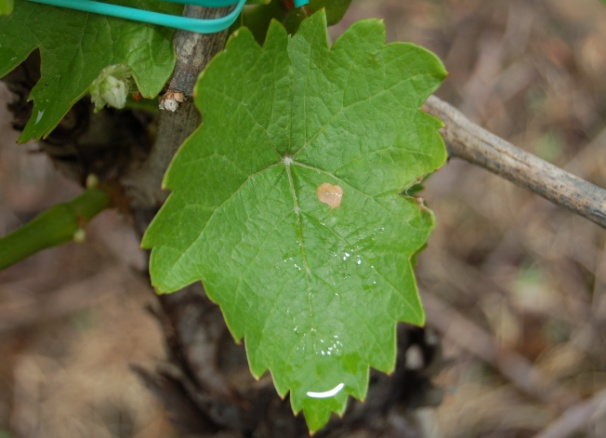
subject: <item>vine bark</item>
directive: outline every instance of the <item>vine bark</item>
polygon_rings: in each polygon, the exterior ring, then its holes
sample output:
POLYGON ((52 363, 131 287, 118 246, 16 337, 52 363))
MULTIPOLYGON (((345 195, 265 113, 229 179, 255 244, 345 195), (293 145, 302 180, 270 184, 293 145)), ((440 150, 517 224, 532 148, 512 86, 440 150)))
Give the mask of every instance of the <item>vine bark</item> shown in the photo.
POLYGON ((517 147, 473 123, 454 107, 434 96, 430 96, 423 109, 445 122, 441 133, 448 146, 449 156, 460 158, 486 169, 534 192, 539 195, 588 219, 606 229, 606 190, 573 175, 517 147))

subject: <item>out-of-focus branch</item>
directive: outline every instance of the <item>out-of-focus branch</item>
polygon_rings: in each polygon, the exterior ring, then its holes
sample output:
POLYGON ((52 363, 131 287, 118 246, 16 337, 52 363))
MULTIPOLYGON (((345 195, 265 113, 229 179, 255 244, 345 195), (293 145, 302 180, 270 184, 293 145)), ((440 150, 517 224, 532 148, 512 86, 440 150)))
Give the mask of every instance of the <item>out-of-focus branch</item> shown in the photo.
MULTIPOLYGON (((165 404, 175 424, 184 432, 199 433, 198 426, 209 433, 227 425, 235 429, 246 427, 239 415, 240 399, 229 386, 217 365, 223 338, 228 339, 226 327, 219 308, 206 298, 201 283, 196 283, 175 293, 157 296, 161 309, 158 316, 165 334, 169 353, 169 364, 151 372, 135 367, 137 373, 165 404)), ((228 37, 229 29, 215 34, 202 34, 180 31, 175 34, 174 43, 177 60, 173 75, 167 86, 167 92, 162 98, 157 137, 147 160, 123 179, 137 231, 142 235, 168 194, 160 188, 162 179, 175 153, 188 136, 200 125, 201 117, 193 102, 193 90, 198 77, 214 56, 223 50, 228 37)), ((183 15, 191 18, 212 19, 225 15, 232 8, 204 8, 186 5, 183 15)), ((246 368, 244 351, 240 349, 240 356, 246 368)))
POLYGON ((568 409, 555 421, 547 428, 535 436, 535 438, 565 438, 570 437, 577 433, 587 429, 595 421, 606 413, 606 390, 602 390, 589 399, 574 405, 568 409))
POLYGON ((548 381, 530 362, 515 351, 499 345, 490 334, 485 331, 434 295, 425 293, 422 298, 425 310, 429 324, 444 335, 444 337, 495 368, 517 388, 532 397, 557 408, 566 408, 578 402, 578 396, 564 388, 548 381))
POLYGON ((486 169, 536 193, 541 196, 582 216, 601 226, 606 228, 606 190, 573 175, 517 147, 473 123, 454 107, 432 95, 426 102, 423 109, 442 120, 445 125, 441 132, 447 144, 450 156, 461 158, 486 169))

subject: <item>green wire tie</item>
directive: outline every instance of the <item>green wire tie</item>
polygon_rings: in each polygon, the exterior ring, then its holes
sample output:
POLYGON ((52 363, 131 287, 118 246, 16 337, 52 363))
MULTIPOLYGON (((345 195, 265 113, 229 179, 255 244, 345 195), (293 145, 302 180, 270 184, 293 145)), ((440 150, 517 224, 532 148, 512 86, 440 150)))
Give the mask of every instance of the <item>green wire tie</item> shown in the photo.
MULTIPOLYGON (((157 0, 169 2, 216 8, 236 5, 233 11, 222 17, 214 19, 202 19, 178 16, 96 1, 90 0, 28 0, 33 2, 72 9, 147 23, 180 29, 192 32, 208 34, 219 32, 228 28, 233 24, 244 7, 246 0, 157 0)), ((307 4, 309 0, 294 0, 295 6, 300 7, 307 4)))

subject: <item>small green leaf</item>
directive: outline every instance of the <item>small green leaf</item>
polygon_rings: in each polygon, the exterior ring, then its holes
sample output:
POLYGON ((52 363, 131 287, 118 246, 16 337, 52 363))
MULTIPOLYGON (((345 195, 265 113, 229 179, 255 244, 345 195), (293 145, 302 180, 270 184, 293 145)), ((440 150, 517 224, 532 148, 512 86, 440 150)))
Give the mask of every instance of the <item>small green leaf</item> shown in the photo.
POLYGON ((120 109, 125 107, 127 99, 131 86, 132 69, 128 65, 119 64, 106 67, 92 83, 90 89, 91 99, 95 107, 95 111, 100 111, 105 105, 120 109))
POLYGON ((309 11, 314 12, 318 11, 323 8, 326 10, 327 22, 329 26, 333 25, 337 23, 342 19, 350 5, 352 0, 310 0, 309 4, 306 7, 309 11))
MULTIPOLYGON (((14 13, 7 17, 0 17, 0 77, 6 75, 27 58, 32 51, 39 48, 41 55, 41 78, 29 95, 34 104, 32 115, 19 140, 24 142, 32 138, 38 139, 49 134, 69 110, 86 92, 105 67, 117 64, 122 64, 132 69, 132 75, 141 94, 151 99, 159 93, 174 69, 175 59, 172 40, 173 30, 140 23, 20 0, 15 3, 14 13)), ((146 9, 159 10, 168 13, 178 13, 182 6, 147 0, 134 0, 127 2, 130 6, 146 9)))
POLYGON ((0 16, 6 15, 10 15, 12 12, 14 5, 14 0, 0 0, 0 16))
POLYGON ((337 23, 342 19, 352 0, 312 0, 306 5, 300 8, 292 7, 293 1, 288 6, 286 0, 271 0, 247 10, 241 16, 240 25, 245 26, 251 30, 258 42, 263 43, 269 25, 272 20, 281 21, 289 33, 295 33, 302 21, 308 16, 321 9, 325 9, 327 17, 327 23, 329 26, 337 23))
POLYGON ((414 199, 399 193, 443 164, 447 155, 438 131, 441 122, 418 110, 427 96, 436 89, 446 73, 438 59, 420 47, 402 43, 385 44, 385 28, 380 20, 366 20, 356 23, 328 48, 325 15, 322 11, 305 20, 292 39, 278 22, 272 23, 262 49, 247 29, 239 30, 203 73, 196 87, 196 103, 203 115, 203 124, 179 150, 165 178, 165 186, 174 191, 144 236, 143 247, 152 248, 151 278, 159 293, 170 292, 201 279, 210 298, 220 305, 234 338, 245 338, 251 372, 257 377, 270 370, 279 395, 289 394, 294 412, 303 411, 312 432, 326 424, 331 412, 344 413, 348 394, 362 400, 367 392, 369 366, 388 373, 395 365, 395 328, 397 321, 424 324, 410 259, 424 245, 435 222, 432 213, 414 199))

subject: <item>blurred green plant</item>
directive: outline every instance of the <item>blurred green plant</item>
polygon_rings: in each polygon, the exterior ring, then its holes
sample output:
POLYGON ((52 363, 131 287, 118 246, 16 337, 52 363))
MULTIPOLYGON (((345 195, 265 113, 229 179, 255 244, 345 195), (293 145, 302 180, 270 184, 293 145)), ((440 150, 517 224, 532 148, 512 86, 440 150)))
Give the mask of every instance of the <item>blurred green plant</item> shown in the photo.
POLYGON ((107 192, 92 187, 71 201, 53 206, 22 227, 0 239, 0 271, 40 251, 72 241, 82 241, 84 237, 84 228, 88 222, 103 210, 110 206, 110 197, 107 192))
POLYGON ((0 16, 4 15, 8 15, 11 14, 14 7, 14 0, 0 0, 0 16))

